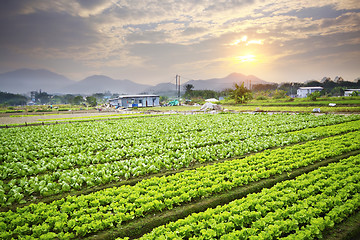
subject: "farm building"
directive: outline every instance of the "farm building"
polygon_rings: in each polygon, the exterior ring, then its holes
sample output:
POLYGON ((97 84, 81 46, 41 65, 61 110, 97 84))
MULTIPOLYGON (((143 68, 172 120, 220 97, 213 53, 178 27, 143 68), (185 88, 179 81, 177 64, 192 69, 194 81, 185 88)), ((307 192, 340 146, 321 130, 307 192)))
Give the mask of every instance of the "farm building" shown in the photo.
POLYGON ((310 94, 314 92, 323 90, 323 87, 300 87, 297 91, 297 97, 303 98, 307 97, 310 94))
POLYGON ((125 108, 132 107, 143 107, 160 106, 159 97, 158 95, 123 95, 116 98, 110 99, 109 98, 109 102, 111 106, 120 107, 127 107, 125 108))
POLYGON ((344 96, 350 96, 355 92, 359 93, 357 94, 360 95, 360 89, 347 89, 345 90, 344 91, 344 96))

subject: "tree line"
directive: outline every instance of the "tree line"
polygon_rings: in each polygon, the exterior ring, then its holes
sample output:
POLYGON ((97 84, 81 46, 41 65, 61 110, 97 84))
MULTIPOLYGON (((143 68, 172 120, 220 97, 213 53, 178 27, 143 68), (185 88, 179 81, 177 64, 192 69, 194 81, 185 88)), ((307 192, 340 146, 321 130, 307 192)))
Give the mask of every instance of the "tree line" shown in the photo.
POLYGON ((184 87, 185 94, 182 96, 187 99, 203 99, 225 97, 232 99, 237 103, 244 103, 254 98, 254 97, 259 100, 266 99, 269 97, 277 99, 296 96, 297 90, 301 87, 323 87, 323 90, 319 93, 319 96, 343 96, 346 89, 360 89, 360 78, 353 82, 346 81, 341 77, 337 77, 335 82, 330 78, 324 78, 320 81, 313 80, 305 83, 292 82, 277 84, 278 83, 264 84, 254 84, 251 89, 246 88, 243 83, 241 84, 235 83, 233 88, 229 89, 224 89, 223 91, 203 90, 194 90, 194 86, 191 84, 186 84, 184 87))
POLYGON ((49 105, 64 104, 79 105, 83 104, 89 106, 95 106, 99 103, 106 103, 105 97, 106 93, 96 93, 89 96, 84 97, 80 95, 71 94, 59 95, 53 95, 43 91, 33 91, 31 97, 23 95, 4 92, 0 92, 0 105, 5 106, 14 106, 31 104, 42 105, 46 104, 49 105))

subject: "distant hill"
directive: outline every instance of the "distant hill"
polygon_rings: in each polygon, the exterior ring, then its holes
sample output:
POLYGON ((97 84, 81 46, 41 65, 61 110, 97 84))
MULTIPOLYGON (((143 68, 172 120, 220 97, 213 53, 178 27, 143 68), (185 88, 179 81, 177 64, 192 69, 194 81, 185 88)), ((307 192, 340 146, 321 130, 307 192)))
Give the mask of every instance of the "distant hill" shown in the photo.
POLYGON ((20 69, 10 72, 0 74, 0 91, 6 92, 17 93, 26 93, 35 90, 40 90, 48 92, 56 92, 56 90, 75 82, 69 79, 64 76, 42 69, 35 70, 29 69, 20 69))
POLYGON ((86 94, 99 93, 107 91, 114 93, 125 94, 137 94, 143 91, 151 85, 138 84, 129 80, 115 80, 109 77, 102 75, 93 75, 82 80, 74 83, 62 89, 61 92, 72 93, 86 94))
MULTIPOLYGON (((181 85, 181 92, 183 93, 185 84, 191 84, 194 86, 194 90, 208 90, 221 91, 228 88, 233 88, 235 83, 240 84, 244 82, 244 85, 249 88, 250 85, 261 84, 272 84, 267 82, 256 77, 257 76, 249 75, 248 76, 238 73, 233 73, 223 78, 217 78, 202 80, 191 80, 186 82, 181 85)), ((162 95, 176 95, 175 92, 176 87, 175 84, 169 83, 162 83, 155 86, 149 88, 144 91, 147 92, 162 95), (162 94, 167 92, 171 94, 162 94)))
POLYGON ((257 76, 249 75, 248 76, 238 73, 233 73, 223 78, 216 78, 204 80, 190 80, 182 85, 191 84, 194 86, 194 90, 211 90, 220 91, 229 88, 233 88, 235 83, 241 84, 242 82, 248 89, 250 85, 261 84, 271 84, 267 82, 256 77, 257 76))
MULTIPOLYGON (((172 83, 161 83, 154 86, 136 83, 129 80, 116 80, 104 75, 94 75, 86 78, 80 81, 74 81, 56 73, 42 69, 37 70, 27 69, 21 69, 14 71, 0 74, 0 91, 14 93, 28 93, 35 90, 41 90, 51 94, 64 94, 68 93, 73 94, 88 94, 99 93, 109 91, 113 93, 126 94, 136 94, 145 93, 172 96, 176 96, 176 86, 172 83)), ((223 78, 216 78, 204 80, 192 80, 185 82, 181 85, 181 92, 183 93, 185 84, 190 84, 194 85, 194 90, 211 90, 220 91, 229 88, 233 88, 234 83, 244 83, 246 87, 256 84, 271 84, 252 75, 247 76, 239 73, 233 73, 223 78)))
POLYGON ((176 85, 172 83, 161 83, 154 86, 152 86, 144 90, 145 93, 162 95, 163 96, 177 96, 176 87, 176 85))

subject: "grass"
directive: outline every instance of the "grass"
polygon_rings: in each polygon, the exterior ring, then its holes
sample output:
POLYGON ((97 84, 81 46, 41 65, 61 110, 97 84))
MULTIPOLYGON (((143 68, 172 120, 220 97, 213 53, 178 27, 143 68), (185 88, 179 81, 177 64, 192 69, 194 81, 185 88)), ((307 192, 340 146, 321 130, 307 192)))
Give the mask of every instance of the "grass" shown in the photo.
POLYGON ((320 108, 320 111, 323 112, 360 112, 360 106, 344 107, 323 107, 315 106, 317 107, 311 106, 313 107, 297 106, 256 106, 239 105, 235 106, 223 106, 224 108, 235 111, 239 111, 243 112, 248 111, 254 111, 258 110, 261 111, 282 112, 312 112, 314 108, 320 108))
MULTIPOLYGON (((225 109, 237 111, 254 111, 258 108, 264 111, 289 112, 311 112, 315 108, 319 108, 323 112, 360 112, 360 96, 356 97, 319 97, 316 101, 312 101, 307 98, 298 98, 290 99, 292 98, 274 99, 270 98, 266 100, 252 100, 245 104, 236 104, 230 100, 224 100, 217 103, 225 109), (329 104, 334 103, 337 105, 334 107, 330 107, 329 104)), ((201 106, 168 106, 162 107, 141 108, 141 111, 200 111, 201 106)))
POLYGON ((269 98, 265 100, 258 100, 254 99, 250 101, 249 102, 248 104, 281 104, 298 105, 296 104, 302 105, 307 104, 311 105, 322 104, 328 105, 328 103, 334 103, 346 105, 350 105, 352 104, 359 105, 360 103, 360 96, 356 96, 358 97, 320 97, 315 101, 310 100, 309 98, 294 98, 292 99, 288 97, 287 98, 277 99, 269 98))
MULTIPOLYGON (((43 119, 38 119, 38 121, 46 121, 46 122, 51 121, 55 121, 72 120, 77 120, 90 119, 109 118, 113 119, 120 118, 131 117, 140 116, 138 115, 144 116, 144 114, 142 113, 131 113, 129 114, 113 114, 97 116, 90 116, 72 117, 61 118, 43 119)), ((150 115, 145 115, 148 116, 150 115)))
POLYGON ((200 110, 201 106, 192 106, 189 105, 185 106, 172 106, 156 107, 152 107, 140 108, 137 110, 142 111, 157 111, 161 112, 172 111, 189 111, 200 110))
MULTIPOLYGON (((223 105, 219 104, 224 108, 233 111, 239 111, 241 112, 256 111, 258 107, 260 111, 281 112, 312 112, 314 108, 320 108, 321 112, 360 112, 360 104, 357 106, 344 106, 340 107, 318 106, 293 106, 289 105, 279 106, 273 106, 251 105, 223 105)), ((165 107, 156 107, 143 109, 146 111, 152 110, 153 111, 162 111, 160 112, 174 111, 178 112, 185 111, 200 111, 201 106, 169 106, 165 107)))
POLYGON ((63 105, 51 105, 54 107, 50 109, 49 105, 42 105, 28 106, 4 107, 0 107, 0 113, 25 113, 40 112, 38 113, 45 112, 55 112, 55 113, 59 112, 72 110, 70 111, 88 110, 92 110, 96 108, 92 107, 85 107, 81 105, 67 105, 61 104, 63 105))
MULTIPOLYGON (((39 122, 32 122, 28 123, 26 122, 22 123, 8 124, 2 124, 1 123, 0 128, 17 127, 35 126, 42 125, 64 124, 70 123, 89 122, 93 121, 112 120, 117 120, 129 118, 135 118, 156 117, 169 116, 169 114, 150 114, 138 113, 134 113, 132 114, 124 114, 97 116, 88 116, 80 117, 64 118, 44 119, 40 119, 36 120, 39 122)), ((173 115, 175 114, 170 114, 173 115)))

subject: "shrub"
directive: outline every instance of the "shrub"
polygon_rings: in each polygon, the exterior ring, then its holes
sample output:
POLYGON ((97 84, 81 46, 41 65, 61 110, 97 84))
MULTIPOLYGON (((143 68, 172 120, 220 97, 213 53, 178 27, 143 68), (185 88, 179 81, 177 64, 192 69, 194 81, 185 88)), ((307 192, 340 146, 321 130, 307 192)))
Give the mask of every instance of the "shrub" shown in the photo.
POLYGON ((257 97, 256 100, 266 100, 269 98, 265 97, 267 96, 261 95, 257 97))

